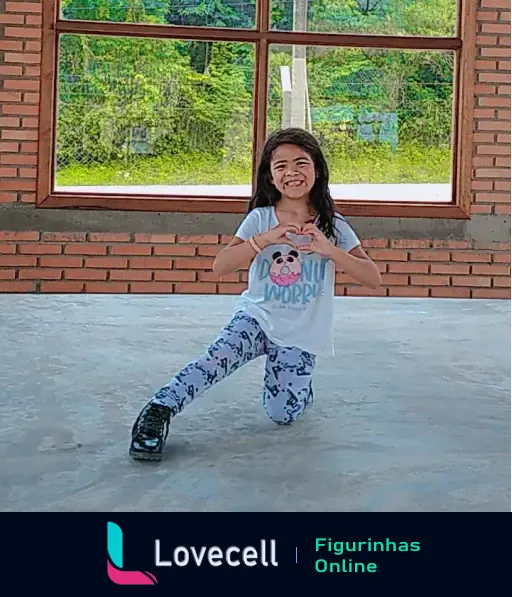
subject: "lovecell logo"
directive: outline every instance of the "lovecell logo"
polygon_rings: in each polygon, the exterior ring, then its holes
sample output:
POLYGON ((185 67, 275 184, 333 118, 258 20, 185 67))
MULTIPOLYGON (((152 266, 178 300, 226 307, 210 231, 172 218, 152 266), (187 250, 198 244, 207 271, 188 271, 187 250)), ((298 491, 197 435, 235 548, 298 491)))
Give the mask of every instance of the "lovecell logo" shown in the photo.
POLYGON ((107 522, 107 550, 108 554, 107 561, 107 568, 108 576, 113 583, 120 585, 153 585, 157 584, 157 580, 154 575, 148 572, 127 570, 123 570, 123 533, 121 528, 116 523, 107 522))

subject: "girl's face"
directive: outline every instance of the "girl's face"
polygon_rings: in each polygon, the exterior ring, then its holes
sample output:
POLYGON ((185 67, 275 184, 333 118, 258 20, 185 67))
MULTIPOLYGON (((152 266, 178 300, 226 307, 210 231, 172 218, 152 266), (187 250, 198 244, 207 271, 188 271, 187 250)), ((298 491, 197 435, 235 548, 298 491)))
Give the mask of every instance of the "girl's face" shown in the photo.
POLYGON ((273 153, 270 164, 270 173, 272 182, 280 193, 282 197, 298 200, 308 197, 316 178, 315 165, 310 155, 299 147, 291 144, 285 144, 279 146, 273 153))

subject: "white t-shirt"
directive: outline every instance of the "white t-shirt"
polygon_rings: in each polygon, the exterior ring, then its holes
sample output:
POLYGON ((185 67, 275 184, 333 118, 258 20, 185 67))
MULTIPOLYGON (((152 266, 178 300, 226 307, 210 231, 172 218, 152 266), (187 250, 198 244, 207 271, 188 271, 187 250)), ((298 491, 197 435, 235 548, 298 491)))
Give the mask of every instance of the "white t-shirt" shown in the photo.
MULTIPOLYGON (((289 347, 294 346, 315 355, 328 351, 334 354, 333 335, 333 302, 335 287, 335 263, 315 253, 297 253, 291 245, 279 244, 268 247, 255 257, 249 269, 248 288, 240 296, 236 304, 235 311, 243 310, 256 319, 267 337, 277 345, 289 347)), ((246 241, 253 235, 264 233, 279 224, 274 207, 256 208, 249 213, 239 227, 236 236, 246 241)), ((334 221, 336 232, 336 245, 348 252, 360 244, 359 238, 342 216, 337 214, 334 221)))

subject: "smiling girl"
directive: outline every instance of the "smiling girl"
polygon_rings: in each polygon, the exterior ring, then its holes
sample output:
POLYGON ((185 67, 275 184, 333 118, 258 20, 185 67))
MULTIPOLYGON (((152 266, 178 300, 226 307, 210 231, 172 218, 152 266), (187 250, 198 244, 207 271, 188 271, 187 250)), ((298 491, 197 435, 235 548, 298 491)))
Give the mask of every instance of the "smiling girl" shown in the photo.
POLYGON ((318 354, 333 350, 333 305, 336 270, 342 271, 364 286, 374 289, 381 285, 379 270, 362 248, 358 237, 343 217, 338 214, 328 188, 329 176, 327 164, 315 137, 301 129, 286 129, 273 134, 266 142, 258 168, 256 191, 249 205, 249 209, 234 238, 216 257, 213 269, 220 277, 249 266, 248 287, 238 299, 233 317, 201 357, 191 362, 165 386, 160 389, 143 408, 133 425, 130 456, 143 460, 161 460, 171 421, 196 397, 253 359, 266 355, 263 397, 263 406, 270 419, 281 425, 289 425, 301 416, 313 397, 312 376, 318 354))

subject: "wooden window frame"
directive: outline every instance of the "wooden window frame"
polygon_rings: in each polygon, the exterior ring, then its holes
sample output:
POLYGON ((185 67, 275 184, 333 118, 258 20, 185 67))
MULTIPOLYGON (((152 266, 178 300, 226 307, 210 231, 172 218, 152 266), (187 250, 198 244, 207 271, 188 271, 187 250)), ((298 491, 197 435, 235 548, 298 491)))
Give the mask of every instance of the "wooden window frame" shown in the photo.
POLYGON ((60 19, 59 0, 45 0, 43 4, 41 90, 39 141, 38 179, 36 203, 37 208, 100 209, 110 210, 209 213, 245 213, 247 208, 248 197, 216 197, 153 195, 134 195, 54 192, 54 169, 57 110, 58 42, 62 34, 91 34, 169 39, 190 39, 202 41, 254 42, 256 50, 253 123, 253 174, 265 140, 267 120, 268 60, 270 44, 365 47, 396 49, 452 50, 456 53, 455 65, 452 142, 453 159, 452 172, 452 201, 443 204, 422 202, 385 202, 344 199, 335 201, 338 207, 346 216, 470 219, 471 212, 472 131, 473 125, 474 71, 476 40, 476 2, 472 0, 458 0, 456 36, 452 37, 419 37, 274 31, 269 26, 270 0, 257 0, 256 28, 248 30, 141 24, 97 22, 60 19))

